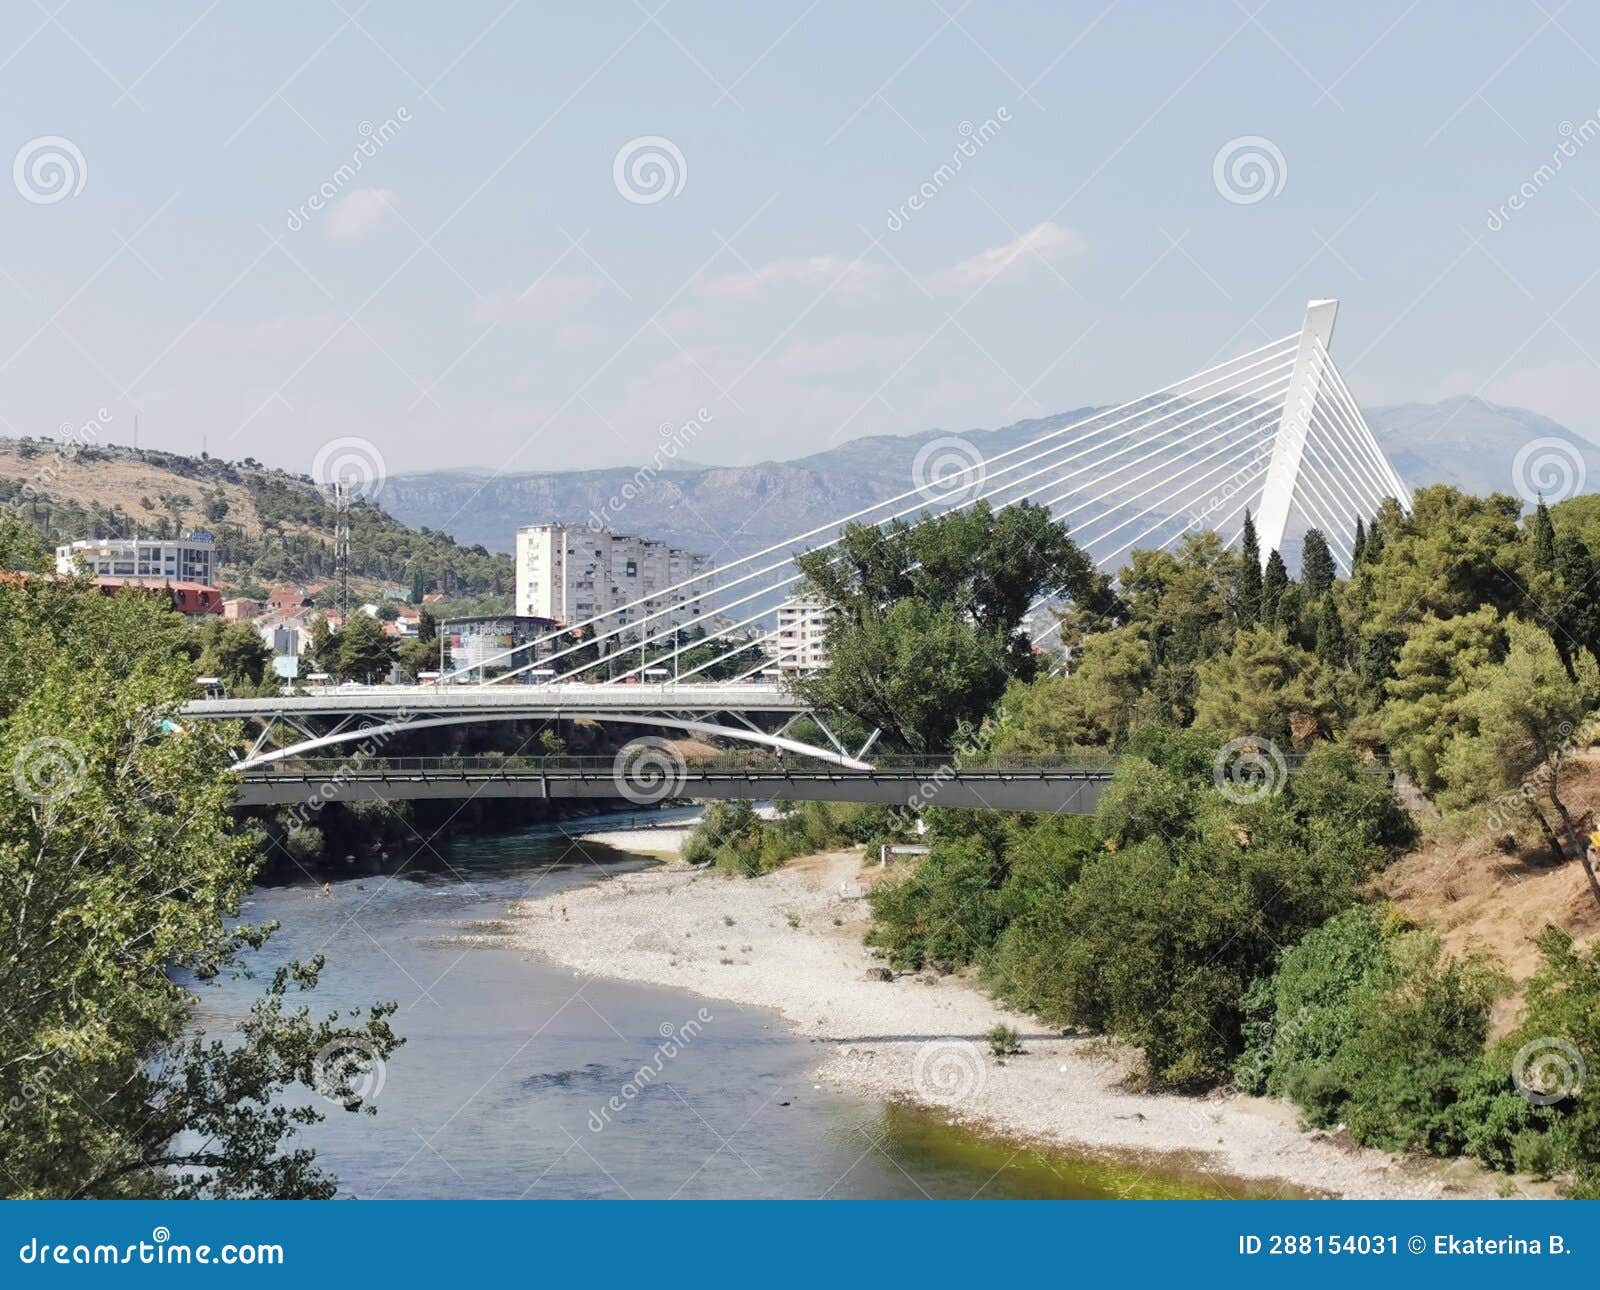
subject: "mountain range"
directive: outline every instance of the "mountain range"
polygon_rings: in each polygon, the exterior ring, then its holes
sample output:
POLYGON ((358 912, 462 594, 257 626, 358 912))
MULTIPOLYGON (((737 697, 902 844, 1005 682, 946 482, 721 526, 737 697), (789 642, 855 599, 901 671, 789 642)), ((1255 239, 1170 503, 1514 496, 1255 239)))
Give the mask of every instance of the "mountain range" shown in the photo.
MULTIPOLYGON (((675 461, 669 469, 618 468, 506 474, 471 468, 390 476, 378 501, 384 510, 408 525, 445 531, 461 543, 510 552, 519 525, 556 521, 588 522, 602 515, 612 531, 640 534, 706 553, 720 564, 906 492, 919 449, 950 432, 932 430, 913 435, 864 437, 797 459, 730 468, 675 461)), ((1565 456, 1585 477, 1600 482, 1600 453, 1586 440, 1556 422, 1527 410, 1462 396, 1434 403, 1387 406, 1366 410, 1367 421, 1399 475, 1412 487, 1445 482, 1473 493, 1518 492, 1518 453, 1537 440, 1554 439, 1567 445, 1565 456)), ((960 435, 986 457, 1019 446, 1094 412, 1086 408, 989 430, 969 429, 960 435)), ((1560 481, 1537 479, 1533 485, 1556 489, 1560 481)))

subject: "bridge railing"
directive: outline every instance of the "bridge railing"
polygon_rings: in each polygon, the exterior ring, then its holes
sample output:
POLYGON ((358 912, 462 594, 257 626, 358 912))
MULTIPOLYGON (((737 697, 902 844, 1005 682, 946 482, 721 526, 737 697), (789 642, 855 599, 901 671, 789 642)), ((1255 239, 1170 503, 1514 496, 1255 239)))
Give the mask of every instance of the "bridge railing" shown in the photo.
MULTIPOLYGON (((716 757, 685 760, 684 772, 691 777, 790 774, 844 777, 875 774, 934 779, 959 772, 1033 774, 1075 773, 1103 775, 1112 768, 1106 755, 963 757, 958 767, 955 760, 897 755, 876 759, 873 771, 854 771, 818 758, 786 755, 782 761, 764 752, 733 750, 716 757)), ((489 753, 474 755, 320 758, 288 758, 254 768, 248 773, 258 777, 334 777, 338 775, 489 775, 610 777, 620 765, 616 756, 518 755, 489 753)))

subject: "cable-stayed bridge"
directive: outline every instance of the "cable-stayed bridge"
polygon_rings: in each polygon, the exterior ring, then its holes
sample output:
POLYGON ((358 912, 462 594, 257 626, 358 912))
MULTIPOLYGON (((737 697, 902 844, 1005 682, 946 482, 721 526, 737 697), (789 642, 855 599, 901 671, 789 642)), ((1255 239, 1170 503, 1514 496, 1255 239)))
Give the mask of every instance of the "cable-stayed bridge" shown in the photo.
POLYGON ((961 439, 936 440, 920 455, 907 491, 657 592, 486 658, 435 683, 410 687, 348 687, 307 695, 195 701, 185 711, 193 718, 250 718, 263 728, 241 771, 411 730, 503 720, 580 719, 707 735, 807 756, 844 769, 865 771, 872 742, 850 751, 817 713, 768 677, 801 647, 782 643, 774 623, 776 604, 804 590, 795 551, 834 549, 846 524, 878 525, 965 510, 982 501, 999 510, 1025 500, 1047 507, 1103 570, 1116 570, 1134 549, 1170 550, 1192 532, 1213 530, 1230 546, 1238 544, 1247 511, 1254 515, 1263 558, 1309 528, 1321 529, 1342 571, 1350 571, 1356 520, 1373 516, 1387 497, 1409 510, 1411 495, 1387 460, 1330 355, 1337 301, 1310 301, 1300 330, 1112 408, 1102 409, 1016 447, 982 457, 961 439), (686 644, 679 626, 686 608, 698 606, 710 629, 686 644), (801 718, 819 729, 826 745, 792 737, 801 718), (731 672, 731 678, 711 682, 706 674, 731 672))

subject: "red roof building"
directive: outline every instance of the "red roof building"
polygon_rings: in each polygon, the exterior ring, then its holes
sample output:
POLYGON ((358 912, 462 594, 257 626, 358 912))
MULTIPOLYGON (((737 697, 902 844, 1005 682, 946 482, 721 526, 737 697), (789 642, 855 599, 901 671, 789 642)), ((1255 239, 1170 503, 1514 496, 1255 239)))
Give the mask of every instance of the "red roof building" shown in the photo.
POLYGON ((188 617, 201 617, 223 614, 223 599, 220 589, 200 583, 144 579, 127 577, 101 576, 92 580, 104 595, 114 596, 128 586, 155 593, 169 594, 175 608, 188 617))

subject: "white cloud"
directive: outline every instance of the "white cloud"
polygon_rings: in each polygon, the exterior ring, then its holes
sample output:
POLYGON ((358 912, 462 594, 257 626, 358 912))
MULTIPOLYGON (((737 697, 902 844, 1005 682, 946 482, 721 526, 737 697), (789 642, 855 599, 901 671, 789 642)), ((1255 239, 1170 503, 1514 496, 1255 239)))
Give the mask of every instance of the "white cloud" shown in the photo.
POLYGON ((997 280, 1018 281, 1050 273, 1046 265, 1056 265, 1081 254, 1087 248, 1084 239, 1072 229, 1047 221, 1033 227, 1008 244, 989 249, 933 276, 930 284, 939 290, 971 291, 997 280))
POLYGON ((569 316, 589 303, 597 294, 600 284, 597 279, 583 276, 550 274, 536 280, 520 292, 504 291, 490 294, 479 301, 473 309, 474 320, 481 323, 527 322, 548 323, 568 320, 569 316))
POLYGON ((852 261, 830 255, 818 255, 813 257, 777 260, 747 272, 727 275, 707 281, 700 289, 702 296, 728 303, 752 300, 771 289, 794 285, 828 288, 834 293, 854 293, 864 291, 882 280, 887 272, 884 266, 858 260, 852 261))
POLYGON ((390 190, 378 188, 364 188, 353 190, 340 199, 330 211, 326 227, 327 236, 337 239, 358 239, 364 237, 381 223, 395 200, 395 194, 390 190))

